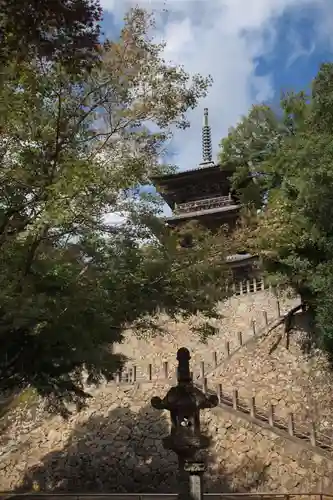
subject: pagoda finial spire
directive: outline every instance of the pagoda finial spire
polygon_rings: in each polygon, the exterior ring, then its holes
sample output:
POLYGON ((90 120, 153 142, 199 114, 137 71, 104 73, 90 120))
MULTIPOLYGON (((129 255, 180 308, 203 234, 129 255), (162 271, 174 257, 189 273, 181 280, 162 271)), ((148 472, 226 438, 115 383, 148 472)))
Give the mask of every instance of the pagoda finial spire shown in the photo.
POLYGON ((211 129, 208 122, 208 108, 204 108, 204 115, 202 131, 202 149, 203 163, 212 163, 212 148, 211 133, 211 129))

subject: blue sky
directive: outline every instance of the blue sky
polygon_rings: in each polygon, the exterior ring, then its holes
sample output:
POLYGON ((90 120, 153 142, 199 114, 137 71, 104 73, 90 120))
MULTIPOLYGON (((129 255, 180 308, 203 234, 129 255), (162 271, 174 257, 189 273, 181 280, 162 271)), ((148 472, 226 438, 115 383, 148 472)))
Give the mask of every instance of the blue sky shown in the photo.
MULTIPOLYGON (((325 12, 319 2, 314 1, 313 5, 306 8, 286 10, 282 15, 275 18, 273 22, 275 33, 275 39, 272 49, 267 53, 253 59, 257 65, 255 72, 261 76, 271 76, 274 93, 273 101, 278 97, 280 90, 297 89, 303 89, 307 87, 315 76, 322 61, 333 61, 333 49, 330 36, 319 39, 317 30, 320 19, 321 12, 325 12)), ((103 28, 106 35, 113 37, 118 35, 122 26, 122 21, 110 10, 104 10, 103 28)))
POLYGON ((320 9, 313 7, 306 9, 301 9, 301 15, 297 9, 285 13, 276 20, 276 39, 274 45, 270 54, 266 54, 258 58, 257 73, 263 75, 270 75, 274 92, 273 100, 278 99, 281 90, 293 90, 308 89, 318 70, 321 63, 333 60, 333 54, 330 37, 326 37, 323 32, 323 38, 318 37, 318 25, 320 25, 320 9))
POLYGON ((170 14, 159 25, 157 37, 166 40, 166 58, 176 63, 183 64, 190 73, 212 74, 214 82, 208 96, 189 116, 192 127, 184 132, 177 131, 169 146, 170 159, 182 170, 195 167, 201 160, 200 140, 203 108, 208 106, 213 140, 213 155, 217 155, 219 141, 249 108, 254 102, 277 102, 281 90, 308 88, 322 61, 331 61, 333 57, 333 34, 330 29, 333 16, 333 0, 135 0, 101 0, 104 11, 104 32, 111 37, 121 29, 123 15, 130 6, 137 3, 149 9, 155 9, 157 17, 166 6, 170 14))

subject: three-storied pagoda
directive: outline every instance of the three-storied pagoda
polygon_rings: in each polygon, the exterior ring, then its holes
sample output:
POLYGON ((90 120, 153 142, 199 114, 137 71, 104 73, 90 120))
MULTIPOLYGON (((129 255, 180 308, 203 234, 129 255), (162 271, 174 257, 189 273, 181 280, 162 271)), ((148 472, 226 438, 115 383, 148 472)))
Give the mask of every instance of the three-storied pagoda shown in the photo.
MULTIPOLYGON (((208 109, 205 107, 202 134, 202 162, 194 169, 178 172, 174 174, 157 177, 153 179, 156 188, 172 211, 172 215, 165 219, 169 227, 173 228, 193 220, 212 230, 219 228, 223 225, 227 225, 231 230, 235 227, 241 207, 231 189, 230 177, 234 171, 226 166, 222 168, 212 161, 212 150, 211 131, 208 121, 208 109)), ((228 256, 228 261, 232 267, 235 277, 242 278, 248 277, 253 274, 255 257, 245 252, 241 254, 228 256)))

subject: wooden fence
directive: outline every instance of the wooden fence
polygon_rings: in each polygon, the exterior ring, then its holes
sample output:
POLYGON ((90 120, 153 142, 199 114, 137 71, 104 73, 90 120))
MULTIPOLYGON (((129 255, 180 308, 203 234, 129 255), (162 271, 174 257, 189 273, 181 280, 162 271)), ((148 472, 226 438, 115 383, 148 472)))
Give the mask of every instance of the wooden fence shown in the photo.
MULTIPOLYGON (((238 390, 234 389, 231 394, 224 391, 221 384, 217 385, 217 393, 221 406, 228 406, 232 408, 236 411, 250 416, 255 421, 263 422, 267 424, 273 429, 279 429, 285 432, 288 436, 293 437, 306 442, 325 451, 333 452, 333 436, 318 430, 318 426, 315 421, 311 421, 306 424, 295 424, 295 414, 289 411, 288 417, 284 418, 276 415, 276 408, 273 404, 268 405, 268 410, 264 410, 257 407, 254 395, 248 400, 240 399, 238 390)), ((198 386, 208 393, 213 392, 207 389, 207 382, 205 381, 202 385, 198 386)))
POLYGON ((268 289, 273 291, 273 289, 264 279, 264 278, 259 276, 252 279, 246 280, 237 281, 230 283, 227 287, 227 291, 231 291, 233 295, 237 295, 238 296, 247 294, 254 293, 268 289))
MULTIPOLYGON (((214 351, 211 354, 211 362, 209 363, 210 371, 204 375, 205 370, 204 361, 200 362, 200 375, 194 378, 208 376, 225 361, 229 359, 243 347, 253 340, 258 339, 264 335, 269 333, 283 322, 287 315, 281 316, 280 305, 278 298, 276 302, 277 317, 269 323, 268 318, 267 311, 262 311, 263 317, 263 327, 258 327, 256 320, 251 320, 251 332, 246 338, 240 330, 237 334, 237 345, 232 349, 231 345, 229 341, 221 342, 222 348, 220 352, 214 351)), ((176 376, 176 373, 170 373, 169 365, 168 361, 164 361, 162 366, 155 379, 153 374, 157 371, 153 369, 153 365, 149 364, 143 368, 139 368, 135 365, 130 366, 126 365, 122 370, 115 373, 113 379, 117 383, 124 383, 149 382, 153 380, 165 380, 176 376)))
MULTIPOLYGON (((259 424, 262 422, 266 424, 273 430, 278 429, 284 432, 287 438, 289 437, 296 438, 312 446, 333 453, 333 436, 319 430, 316 422, 312 421, 302 424, 295 424, 295 416, 291 411, 286 419, 276 415, 277 407, 271 404, 268 405, 268 411, 260 408, 256 405, 255 395, 248 400, 244 400, 240 398, 238 389, 234 389, 232 393, 228 393, 223 390, 223 386, 220 382, 215 389, 219 399, 219 403, 221 407, 229 407, 238 412, 240 417, 244 415, 250 416, 254 423, 259 424)), ((145 378, 136 378, 137 371, 135 366, 128 370, 123 378, 119 372, 114 380, 118 384, 153 383, 157 382, 170 384, 172 381, 176 382, 176 370, 170 372, 168 368, 168 362, 163 362, 162 376, 153 377, 153 372, 152 365, 148 364, 147 375, 145 378)), ((208 394, 213 392, 208 387, 208 383, 203 362, 200 363, 200 383, 194 382, 194 385, 201 389, 208 394)), ((217 353, 213 353, 213 358, 217 364, 217 353)))

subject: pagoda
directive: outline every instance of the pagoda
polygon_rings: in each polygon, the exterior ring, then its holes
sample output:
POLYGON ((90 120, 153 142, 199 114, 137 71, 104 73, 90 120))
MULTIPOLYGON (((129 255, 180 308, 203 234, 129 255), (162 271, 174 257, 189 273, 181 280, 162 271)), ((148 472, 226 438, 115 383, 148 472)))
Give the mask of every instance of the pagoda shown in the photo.
MULTIPOLYGON (((164 219, 170 228, 176 228, 190 221, 194 220, 213 231, 226 224, 231 232, 235 227, 240 213, 241 206, 231 188, 230 180, 233 170, 227 166, 222 167, 212 161, 212 151, 211 130, 208 120, 208 109, 205 107, 202 131, 202 161, 198 167, 188 170, 153 178, 152 180, 157 190, 172 211, 172 215, 164 219)), ((240 254, 227 256, 227 260, 232 268, 235 277, 245 279, 255 274, 255 265, 256 257, 245 252, 240 254)))

